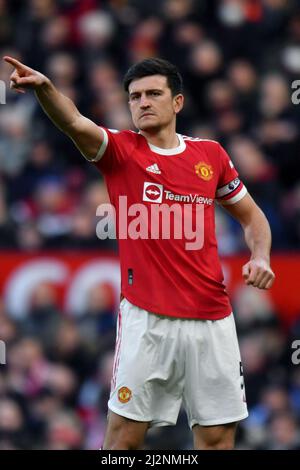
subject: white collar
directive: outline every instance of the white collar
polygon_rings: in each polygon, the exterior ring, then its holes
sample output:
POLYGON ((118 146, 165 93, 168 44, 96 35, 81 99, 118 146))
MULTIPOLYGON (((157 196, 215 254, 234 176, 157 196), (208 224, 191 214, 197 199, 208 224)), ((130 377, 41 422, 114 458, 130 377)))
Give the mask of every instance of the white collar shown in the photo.
POLYGON ((147 141, 149 147, 151 151, 156 153, 159 154, 168 156, 169 155, 175 155, 183 152, 186 148, 186 144, 181 134, 175 134, 177 135, 179 140, 179 144, 177 147, 171 148, 161 148, 156 146, 152 144, 147 141))

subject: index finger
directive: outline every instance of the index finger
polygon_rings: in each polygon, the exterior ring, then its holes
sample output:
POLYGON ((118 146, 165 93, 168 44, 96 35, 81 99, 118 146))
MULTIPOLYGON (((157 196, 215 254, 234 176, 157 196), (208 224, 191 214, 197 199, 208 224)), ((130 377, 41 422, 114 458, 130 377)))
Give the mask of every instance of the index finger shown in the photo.
POLYGON ((3 58, 4 60, 12 65, 17 68, 22 68, 26 67, 26 66, 16 59, 12 57, 8 56, 4 56, 3 58))

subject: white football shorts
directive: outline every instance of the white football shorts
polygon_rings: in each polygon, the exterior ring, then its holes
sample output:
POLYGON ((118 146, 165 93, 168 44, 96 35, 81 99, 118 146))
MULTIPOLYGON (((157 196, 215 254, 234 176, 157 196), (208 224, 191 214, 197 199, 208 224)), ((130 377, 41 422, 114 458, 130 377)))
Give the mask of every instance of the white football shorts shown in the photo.
POLYGON ((190 428, 197 424, 205 426, 216 425, 240 421, 248 416, 242 366, 233 313, 221 320, 195 320, 175 318, 157 315, 135 306, 125 298, 121 301, 118 319, 116 345, 110 398, 108 404, 109 409, 119 415, 138 421, 149 422, 151 426, 175 425, 182 403, 186 411, 190 428))

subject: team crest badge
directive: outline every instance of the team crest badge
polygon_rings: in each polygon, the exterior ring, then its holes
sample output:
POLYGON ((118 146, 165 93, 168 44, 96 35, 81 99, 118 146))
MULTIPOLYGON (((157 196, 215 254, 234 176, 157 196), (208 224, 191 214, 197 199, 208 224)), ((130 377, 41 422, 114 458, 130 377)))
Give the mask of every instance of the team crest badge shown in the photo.
POLYGON ((118 392, 118 398, 121 403, 126 403, 131 399, 132 393, 130 389, 126 387, 121 387, 118 392))
POLYGON ((213 170, 211 166, 204 162, 199 162, 195 167, 196 174, 202 179, 206 181, 208 181, 212 179, 213 175, 213 170))

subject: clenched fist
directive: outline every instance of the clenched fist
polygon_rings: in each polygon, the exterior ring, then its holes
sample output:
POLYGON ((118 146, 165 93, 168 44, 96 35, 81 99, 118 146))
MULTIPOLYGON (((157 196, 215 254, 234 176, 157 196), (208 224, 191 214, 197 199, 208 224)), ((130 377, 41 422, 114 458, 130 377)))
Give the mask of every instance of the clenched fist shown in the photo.
POLYGON ((243 277, 247 285, 252 285, 261 289, 269 289, 273 284, 275 277, 269 263, 265 259, 261 258, 256 259, 254 258, 247 263, 243 266, 242 271, 243 277))

